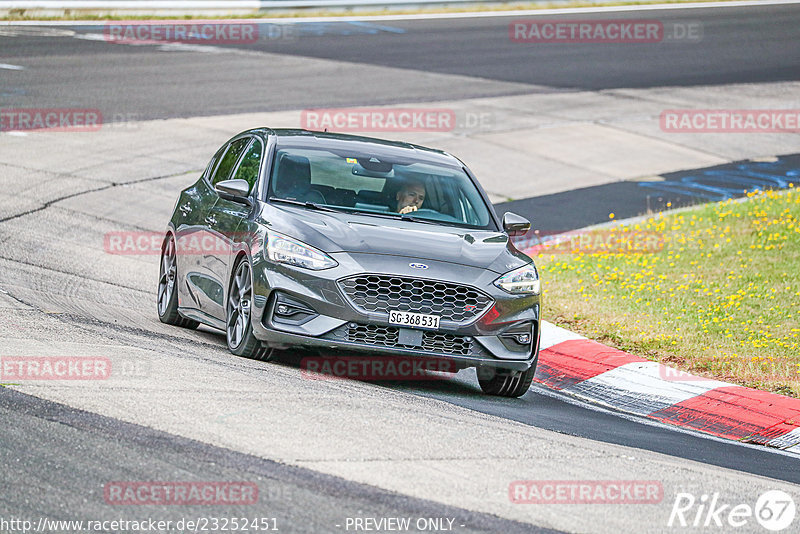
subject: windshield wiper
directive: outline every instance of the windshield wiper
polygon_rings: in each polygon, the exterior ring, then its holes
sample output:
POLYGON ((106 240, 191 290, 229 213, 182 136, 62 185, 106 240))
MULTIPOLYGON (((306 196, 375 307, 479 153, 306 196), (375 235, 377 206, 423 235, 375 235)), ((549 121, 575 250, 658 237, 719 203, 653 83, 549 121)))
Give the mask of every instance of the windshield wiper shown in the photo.
POLYGON ((388 212, 364 210, 342 206, 325 206, 312 202, 305 202, 274 197, 270 197, 268 200, 312 209, 321 211, 360 214, 375 216, 420 223, 438 225, 443 221, 421 218, 406 214, 402 214, 394 212, 388 212))
POLYGON ((293 200, 274 197, 270 197, 269 201, 284 203, 297 206, 304 207, 320 211, 334 212, 341 211, 335 209, 312 202, 305 202, 293 200))
POLYGON ((429 224, 437 224, 437 221, 429 219, 420 218, 405 214, 402 214, 394 212, 390 212, 362 210, 356 208, 340 207, 339 209, 343 212, 375 216, 407 221, 429 224))
POLYGON ((410 221, 415 222, 429 224, 439 225, 442 221, 417 217, 411 215, 405 214, 398 214, 402 220, 410 221))
POLYGON ((357 214, 369 215, 413 222, 437 225, 439 221, 431 219, 421 218, 406 214, 402 214, 394 212, 390 212, 363 210, 357 208, 343 207, 337 206, 336 208, 338 211, 357 214))
POLYGON ((328 208, 334 211, 356 214, 371 215, 379 216, 397 219, 401 219, 405 216, 394 212, 374 211, 345 206, 336 206, 328 208))

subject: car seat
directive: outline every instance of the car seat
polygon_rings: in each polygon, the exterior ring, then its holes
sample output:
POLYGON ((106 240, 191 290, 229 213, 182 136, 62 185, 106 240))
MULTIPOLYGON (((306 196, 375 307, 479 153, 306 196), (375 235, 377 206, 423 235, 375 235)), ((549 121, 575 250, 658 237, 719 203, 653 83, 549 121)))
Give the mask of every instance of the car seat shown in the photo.
POLYGON ((273 186, 273 190, 278 197, 303 202, 327 203, 323 194, 319 191, 311 188, 311 166, 307 157, 288 154, 283 154, 280 158, 276 178, 276 182, 273 186))

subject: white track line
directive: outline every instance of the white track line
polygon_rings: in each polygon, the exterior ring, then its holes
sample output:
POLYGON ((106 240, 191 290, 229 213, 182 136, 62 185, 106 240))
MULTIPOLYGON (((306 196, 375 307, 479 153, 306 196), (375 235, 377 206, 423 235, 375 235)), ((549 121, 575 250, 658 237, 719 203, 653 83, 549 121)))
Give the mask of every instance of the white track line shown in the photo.
POLYGON ((696 378, 685 380, 668 380, 663 377, 668 376, 666 367, 654 361, 628 363, 605 372, 564 389, 565 393, 583 397, 616 409, 643 416, 676 405, 714 389, 734 385, 729 383, 708 379, 696 378))
POLYGON ((671 430, 675 432, 722 443, 768 452, 774 454, 796 458, 800 455, 800 450, 786 450, 769 447, 759 444, 748 443, 724 438, 690 428, 664 423, 660 421, 623 412, 616 409, 604 406, 594 401, 581 399, 571 395, 565 394, 561 391, 553 390, 546 386, 534 382, 530 388, 537 393, 582 408, 600 413, 611 415, 632 422, 648 426, 671 430))
POLYGON ((540 350, 546 349, 565 341, 583 339, 588 339, 583 336, 565 329, 543 320, 541 323, 541 327, 540 350))
POLYGON ((789 432, 769 441, 767 445, 774 447, 784 448, 790 452, 800 454, 800 428, 796 428, 789 432))

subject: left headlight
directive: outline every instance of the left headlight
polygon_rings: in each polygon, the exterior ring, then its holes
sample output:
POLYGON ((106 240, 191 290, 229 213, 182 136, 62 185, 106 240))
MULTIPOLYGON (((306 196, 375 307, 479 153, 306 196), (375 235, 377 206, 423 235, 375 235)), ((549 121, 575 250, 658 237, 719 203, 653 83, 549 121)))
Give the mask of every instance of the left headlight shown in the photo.
POLYGON ((284 235, 273 232, 268 232, 266 251, 266 255, 268 259, 275 262, 287 264, 313 270, 321 270, 331 268, 339 265, 335 260, 323 252, 311 246, 284 235))
POLYGON ((529 264, 509 272, 503 275, 494 282, 496 286, 503 290, 513 294, 540 294, 540 282, 538 273, 534 264, 529 264))

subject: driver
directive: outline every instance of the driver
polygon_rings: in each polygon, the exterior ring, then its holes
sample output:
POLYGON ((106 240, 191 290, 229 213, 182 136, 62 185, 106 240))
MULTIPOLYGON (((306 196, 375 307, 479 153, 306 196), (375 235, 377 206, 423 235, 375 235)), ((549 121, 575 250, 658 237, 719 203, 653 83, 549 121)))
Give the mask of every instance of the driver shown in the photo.
POLYGON ((424 184, 421 181, 415 180, 407 183, 396 193, 397 206, 396 211, 401 214, 406 214, 410 212, 416 211, 420 208, 424 201, 426 192, 424 184))

